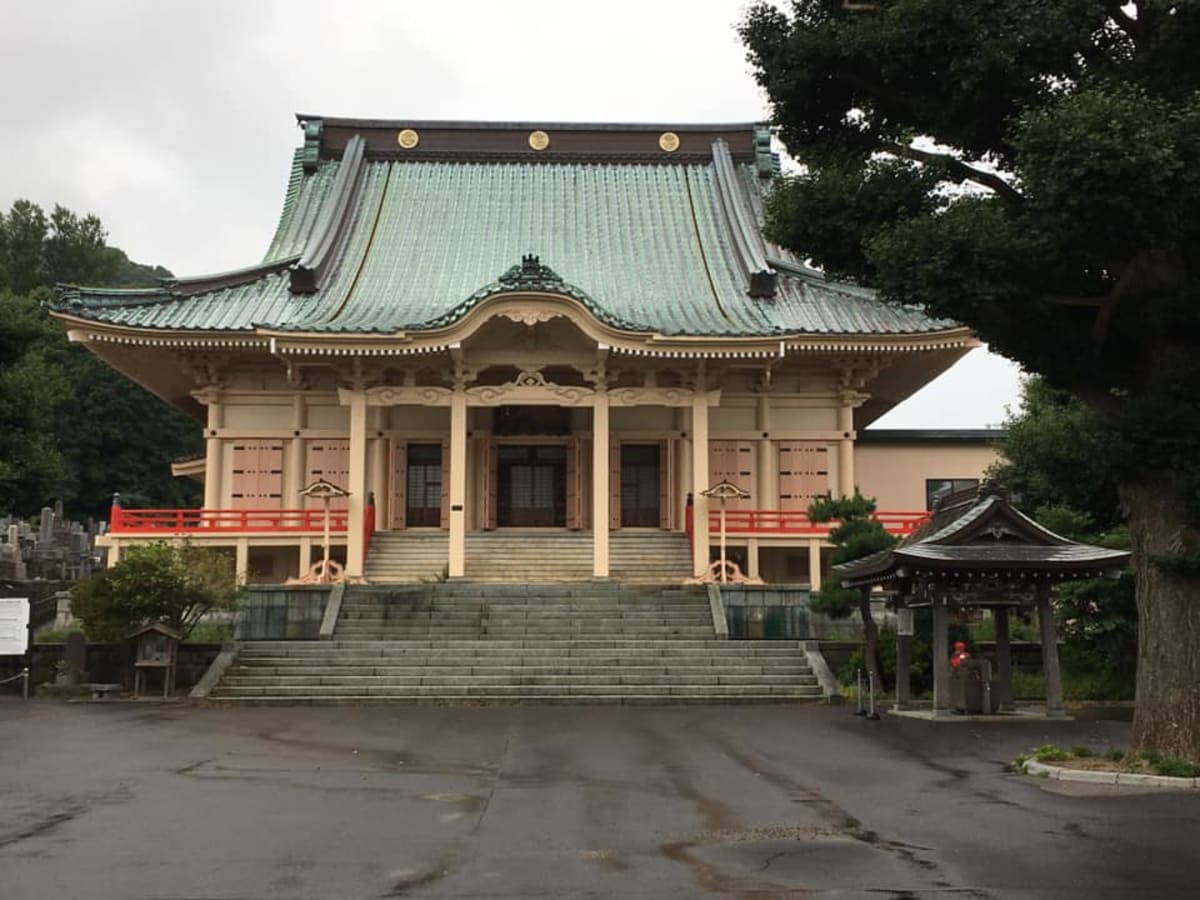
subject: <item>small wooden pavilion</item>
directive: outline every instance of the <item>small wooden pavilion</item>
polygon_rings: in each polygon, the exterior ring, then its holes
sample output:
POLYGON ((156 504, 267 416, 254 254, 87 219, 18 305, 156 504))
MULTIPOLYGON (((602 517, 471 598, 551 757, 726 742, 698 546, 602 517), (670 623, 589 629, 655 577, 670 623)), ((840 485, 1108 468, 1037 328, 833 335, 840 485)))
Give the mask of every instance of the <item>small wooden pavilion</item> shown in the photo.
MULTIPOLYGON (((1013 507, 1004 497, 975 490, 949 496, 935 511, 931 521, 904 543, 882 552, 832 568, 843 587, 868 589, 878 586, 893 590, 898 611, 930 606, 933 620, 932 650, 934 681, 934 715, 950 711, 951 668, 948 629, 950 611, 979 608, 991 610, 995 620, 996 662, 994 699, 999 710, 1012 706, 1010 611, 1037 610, 1040 628, 1048 717, 1064 715, 1061 673, 1058 659, 1056 626, 1050 601, 1052 586, 1062 582, 1114 575, 1127 564, 1130 553, 1072 541, 1053 533, 1013 507)), ((910 699, 909 666, 912 634, 898 635, 896 706, 903 709, 910 699)))

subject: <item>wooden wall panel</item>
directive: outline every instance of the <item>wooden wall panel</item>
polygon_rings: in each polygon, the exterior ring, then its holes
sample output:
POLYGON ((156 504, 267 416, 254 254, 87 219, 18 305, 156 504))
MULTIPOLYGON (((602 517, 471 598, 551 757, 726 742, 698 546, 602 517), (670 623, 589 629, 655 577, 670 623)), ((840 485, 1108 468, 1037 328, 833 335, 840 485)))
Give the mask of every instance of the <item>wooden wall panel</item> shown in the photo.
MULTIPOLYGON (((342 488, 348 488, 349 474, 350 449, 348 440, 330 440, 314 439, 307 442, 306 455, 306 485, 317 479, 322 479, 342 488)), ((349 503, 345 497, 332 500, 331 509, 345 509, 349 503)), ((323 501, 309 499, 306 505, 311 508, 323 508, 323 501)))
MULTIPOLYGON (((756 441, 710 440, 709 447, 710 487, 725 480, 750 493, 749 499, 728 501, 726 508, 730 510, 759 508, 764 505, 755 495, 757 487, 757 464, 756 441)), ((712 508, 717 508, 715 500, 712 508)))
POLYGON ((239 509, 278 509, 282 507, 283 487, 283 443, 279 441, 249 441, 237 441, 233 444, 231 496, 232 506, 239 509))
POLYGON ((829 449, 827 444, 815 441, 778 441, 780 510, 807 509, 813 499, 821 496, 830 490, 829 471, 829 449))

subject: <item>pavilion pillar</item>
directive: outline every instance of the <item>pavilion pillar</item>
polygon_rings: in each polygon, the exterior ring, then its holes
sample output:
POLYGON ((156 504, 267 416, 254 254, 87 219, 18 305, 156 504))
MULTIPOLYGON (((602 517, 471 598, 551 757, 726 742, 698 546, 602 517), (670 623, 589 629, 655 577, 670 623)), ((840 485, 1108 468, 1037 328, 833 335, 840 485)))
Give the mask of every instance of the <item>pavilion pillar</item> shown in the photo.
POLYGON ((1065 717, 1061 673, 1058 655, 1056 625, 1050 599, 1050 584, 1038 585, 1038 611, 1046 692, 1046 716, 1051 717, 1065 717))
POLYGON ((223 425, 223 409, 217 392, 207 395, 206 455, 204 497, 204 509, 218 509, 222 507, 223 485, 223 442, 218 434, 223 425))
POLYGON ((903 605, 897 611, 898 622, 896 642, 896 686, 895 709, 904 710, 909 706, 911 698, 912 626, 913 614, 911 609, 903 605), (905 627, 901 627, 900 622, 902 616, 905 621, 905 627))
POLYGON ((696 576, 706 573, 710 563, 709 507, 708 498, 702 493, 710 487, 709 434, 709 420, 708 397, 703 388, 698 386, 692 404, 691 426, 692 440, 692 485, 694 525, 693 546, 693 569, 696 576))
POLYGON ((823 578, 821 556, 822 546, 819 538, 811 538, 808 543, 809 582, 811 591, 816 591, 820 589, 823 578))
POLYGON ((938 592, 933 595, 932 606, 933 632, 932 637, 933 699, 933 712, 935 716, 950 710, 950 683, 948 617, 948 610, 945 597, 938 592))
POLYGON ((838 495, 849 498, 854 495, 855 488, 854 453, 854 433, 853 416, 854 406, 849 397, 844 399, 838 410, 838 429, 842 434, 838 446, 838 495))
POLYGON ((999 695, 996 699, 998 710, 1009 710, 1013 708, 1012 663, 1010 623, 1009 608, 1003 606, 992 609, 995 627, 996 655, 997 672, 996 677, 999 687, 999 695))
POLYGON ((610 573, 609 531, 610 519, 608 499, 610 495, 610 410, 608 394, 603 383, 598 381, 593 410, 592 459, 592 504, 593 578, 608 578, 610 573))
POLYGON ((245 537, 239 537, 236 542, 235 547, 235 579, 237 584, 242 585, 247 584, 249 580, 249 539, 245 537))
POLYGON ((451 396, 449 475, 449 543, 448 576, 454 578, 462 578, 465 573, 465 546, 466 530, 465 507, 467 472, 467 398, 464 385, 456 386, 451 396))
POLYGON ((361 388, 355 388, 350 395, 349 451, 347 513, 347 547, 345 575, 352 578, 360 578, 364 575, 365 554, 363 529, 366 504, 367 481, 366 477, 367 463, 367 411, 366 392, 361 388))

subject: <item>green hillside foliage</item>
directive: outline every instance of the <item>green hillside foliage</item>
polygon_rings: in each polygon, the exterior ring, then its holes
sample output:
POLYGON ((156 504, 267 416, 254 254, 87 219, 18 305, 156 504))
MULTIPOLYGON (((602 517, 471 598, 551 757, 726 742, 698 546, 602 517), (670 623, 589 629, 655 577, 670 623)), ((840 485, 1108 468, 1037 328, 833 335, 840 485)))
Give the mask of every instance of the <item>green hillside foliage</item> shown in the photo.
POLYGON ((101 220, 56 206, 48 216, 38 205, 19 199, 0 218, 0 513, 28 515, 60 498, 72 517, 106 517, 112 493, 119 490, 131 505, 161 507, 198 506, 198 486, 171 476, 170 461, 200 452, 202 443, 198 424, 104 365, 85 349, 69 342, 62 327, 48 315, 54 284, 67 283, 128 287, 151 286, 172 274, 167 269, 133 263, 121 250, 108 246, 101 220))

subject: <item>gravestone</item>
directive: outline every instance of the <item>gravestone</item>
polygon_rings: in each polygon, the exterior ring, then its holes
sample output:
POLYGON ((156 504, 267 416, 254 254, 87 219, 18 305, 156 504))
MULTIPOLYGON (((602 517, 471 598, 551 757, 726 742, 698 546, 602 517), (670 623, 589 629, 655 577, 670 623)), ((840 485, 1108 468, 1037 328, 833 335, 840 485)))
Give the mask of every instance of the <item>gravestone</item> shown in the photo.
POLYGON ((75 631, 67 635, 64 646, 64 654, 61 668, 55 682, 60 685, 75 685, 81 683, 84 679, 86 663, 86 643, 82 633, 75 631))
POLYGON ((54 518, 54 511, 49 507, 43 507, 41 511, 39 524, 38 543, 48 544, 53 540, 54 518))

